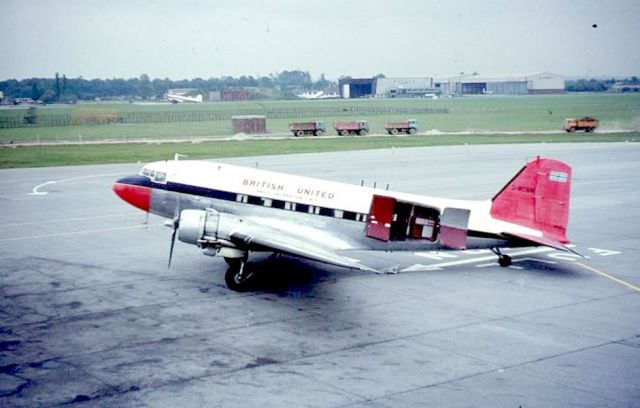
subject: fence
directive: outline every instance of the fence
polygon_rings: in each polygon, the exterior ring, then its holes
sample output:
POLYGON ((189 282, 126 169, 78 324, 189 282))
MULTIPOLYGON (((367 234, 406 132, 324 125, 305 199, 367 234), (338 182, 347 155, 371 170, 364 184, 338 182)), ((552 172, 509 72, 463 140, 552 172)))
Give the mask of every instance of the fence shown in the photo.
POLYGON ((152 111, 148 112, 82 111, 63 113, 45 113, 28 110, 18 112, 14 111, 9 114, 0 114, 0 128, 34 127, 39 126, 63 126, 84 124, 137 123, 156 123, 230 120, 232 116, 243 115, 263 115, 270 119, 289 119, 310 118, 337 117, 349 116, 355 119, 359 116, 378 116, 399 114, 408 115, 437 114, 448 114, 448 108, 402 107, 283 107, 281 108, 264 108, 238 109, 231 111, 200 110, 188 111, 152 111))

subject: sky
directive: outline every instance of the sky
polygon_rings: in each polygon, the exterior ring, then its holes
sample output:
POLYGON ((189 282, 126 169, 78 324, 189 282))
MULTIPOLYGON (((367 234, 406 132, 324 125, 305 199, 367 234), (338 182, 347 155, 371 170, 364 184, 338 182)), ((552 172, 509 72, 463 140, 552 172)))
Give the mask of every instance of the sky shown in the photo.
POLYGON ((0 80, 15 78, 52 77, 58 72, 70 78, 134 78, 144 73, 153 78, 187 79, 245 75, 262 76, 289 70, 309 71, 315 80, 323 73, 330 80, 341 76, 368 77, 382 73, 388 77, 448 76, 476 72, 482 75, 522 74, 544 71, 570 76, 640 76, 640 0, 481 0, 314 0, 34 0, 0 0, 0 80))

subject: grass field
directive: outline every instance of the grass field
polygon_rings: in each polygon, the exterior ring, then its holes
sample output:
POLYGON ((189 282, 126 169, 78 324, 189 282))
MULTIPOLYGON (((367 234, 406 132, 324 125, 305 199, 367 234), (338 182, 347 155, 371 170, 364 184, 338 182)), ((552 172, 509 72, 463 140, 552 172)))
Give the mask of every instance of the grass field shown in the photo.
POLYGON ((145 162, 169 159, 176 153, 186 154, 191 159, 299 153, 352 150, 448 145, 475 144, 548 143, 571 142, 640 142, 640 133, 592 134, 575 133, 551 135, 529 134, 507 135, 452 135, 430 136, 374 137, 363 138, 355 137, 334 138, 328 139, 308 138, 277 140, 237 140, 196 143, 137 143, 102 145, 37 146, 31 147, 0 148, 0 168, 35 167, 124 162, 145 162))
MULTIPOLYGON (((465 131, 487 132, 498 131, 551 131, 560 129, 564 118, 589 115, 601 119, 601 130, 640 130, 640 94, 568 94, 563 95, 515 96, 486 96, 432 99, 388 99, 255 102, 193 104, 120 104, 98 103, 58 106, 46 106, 37 109, 41 113, 70 113, 76 115, 96 113, 101 115, 164 112, 168 115, 172 112, 208 111, 232 113, 238 111, 269 115, 277 109, 309 109, 309 116, 302 118, 268 119, 267 128, 270 133, 288 133, 288 124, 293 121, 321 119, 326 122, 330 134, 332 122, 347 120, 348 116, 320 117, 313 114, 313 110, 325 107, 338 107, 345 110, 357 106, 420 108, 447 108, 449 113, 413 115, 356 116, 351 119, 368 119, 372 133, 382 133, 384 121, 406 119, 410 116, 418 120, 422 131, 460 132, 465 131)), ((120 123, 56 126, 38 126, 0 129, 0 143, 19 142, 50 142, 104 140, 129 140, 228 136, 232 133, 230 120, 201 121, 157 123, 120 123)), ((0 115, 25 115, 26 109, 1 109, 0 115)))
MULTIPOLYGON (((231 120, 152 123, 117 123, 86 125, 40 126, 0 129, 0 168, 27 167, 162 160, 173 157, 174 152, 185 154, 192 158, 212 158, 221 157, 416 146, 490 143, 526 143, 640 141, 640 94, 569 94, 542 96, 483 96, 439 99, 343 100, 219 103, 193 105, 145 104, 81 104, 73 106, 49 106, 38 108, 44 112, 64 112, 81 115, 95 111, 111 114, 124 112, 133 113, 214 110, 231 113, 255 109, 255 114, 268 114, 277 110, 308 110, 311 114, 308 118, 288 119, 267 119, 268 132, 288 134, 288 124, 293 121, 322 119, 327 123, 329 134, 334 133, 330 125, 335 121, 346 120, 345 116, 335 117, 315 117, 313 111, 328 107, 344 109, 361 106, 392 108, 446 108, 448 113, 413 115, 420 122, 421 132, 428 134, 409 137, 379 137, 311 138, 280 140, 269 138, 262 140, 235 140, 194 143, 189 141, 204 137, 219 138, 231 136, 231 120), (593 116, 601 120, 600 134, 565 134, 560 131, 564 117, 593 116), (127 143, 60 145, 17 147, 10 142, 81 142, 106 140, 127 143), (465 135, 441 135, 433 131, 448 132, 471 132, 465 135), (156 143, 167 139, 185 139, 184 143, 156 143), (517 132, 522 134, 497 134, 506 131, 517 132), (624 133, 605 133, 622 129, 624 133), (534 134, 549 131, 558 133, 534 134)), ((372 133, 383 133, 383 122, 390 120, 408 119, 394 115, 372 115, 367 117, 353 117, 369 120, 372 133)), ((26 109, 0 109, 0 115, 25 115, 26 109)))

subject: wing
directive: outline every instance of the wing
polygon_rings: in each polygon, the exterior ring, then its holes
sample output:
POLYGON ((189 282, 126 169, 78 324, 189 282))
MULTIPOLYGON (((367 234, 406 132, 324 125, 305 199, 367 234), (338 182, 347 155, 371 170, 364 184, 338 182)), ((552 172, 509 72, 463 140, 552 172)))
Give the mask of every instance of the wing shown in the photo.
POLYGON ((269 251, 287 254, 316 261, 338 266, 362 270, 375 271, 375 270, 339 254, 332 248, 327 248, 320 243, 294 232, 255 223, 245 221, 243 226, 236 229, 229 234, 229 241, 241 248, 257 251, 269 251))

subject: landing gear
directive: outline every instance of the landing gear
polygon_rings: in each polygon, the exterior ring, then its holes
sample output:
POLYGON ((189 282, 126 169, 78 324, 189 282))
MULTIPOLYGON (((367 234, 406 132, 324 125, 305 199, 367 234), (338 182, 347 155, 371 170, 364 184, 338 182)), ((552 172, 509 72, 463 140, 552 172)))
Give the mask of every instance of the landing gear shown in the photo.
POLYGON ((500 250, 499 248, 491 248, 491 251, 498 256, 498 262, 501 267, 507 267, 511 265, 512 263, 512 258, 508 255, 503 254, 500 250))
POLYGON ((506 255, 499 256, 498 261, 498 262, 501 267, 506 267, 510 266, 512 262, 512 258, 510 256, 506 255))
POLYGON ((229 267, 225 274, 225 281, 229 289, 240 292, 246 291, 250 286, 254 276, 254 272, 250 270, 247 266, 246 258, 224 258, 229 267))

